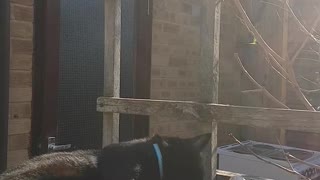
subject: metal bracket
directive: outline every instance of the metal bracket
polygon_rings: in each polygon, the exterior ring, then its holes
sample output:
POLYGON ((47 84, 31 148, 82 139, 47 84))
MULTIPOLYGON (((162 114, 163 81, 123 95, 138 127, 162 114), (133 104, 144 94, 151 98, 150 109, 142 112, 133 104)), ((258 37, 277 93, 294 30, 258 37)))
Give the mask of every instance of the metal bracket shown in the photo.
POLYGON ((63 145, 56 145, 55 142, 55 137, 48 137, 48 152, 52 152, 66 150, 70 149, 72 147, 71 144, 63 145))

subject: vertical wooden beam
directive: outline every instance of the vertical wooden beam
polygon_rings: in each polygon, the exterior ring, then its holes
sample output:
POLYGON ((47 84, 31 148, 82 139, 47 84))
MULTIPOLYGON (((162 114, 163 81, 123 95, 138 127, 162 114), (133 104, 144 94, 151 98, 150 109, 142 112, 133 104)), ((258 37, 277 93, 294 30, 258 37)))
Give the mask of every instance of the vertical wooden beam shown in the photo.
MULTIPOLYGON (((201 31, 201 59, 199 72, 201 93, 200 94, 200 102, 211 103, 218 103, 218 95, 219 73, 219 56, 220 34, 220 27, 221 1, 217 0, 215 1, 205 1, 203 5, 206 13, 203 13, 201 31), (214 9, 214 11, 211 10, 214 9)), ((210 147, 206 151, 204 157, 205 168, 206 166, 205 172, 204 179, 214 179, 216 175, 217 159, 217 125, 216 120, 208 119, 209 122, 212 121, 212 139, 210 147)))
POLYGON ((0 173, 6 169, 7 165, 7 157, 8 127, 8 117, 9 95, 9 75, 10 53, 10 0, 2 0, 0 3, 0 60, 0 116, 0 173))
MULTIPOLYGON (((289 13, 287 5, 286 6, 287 0, 283 0, 283 9, 282 28, 282 58, 285 60, 284 65, 285 66, 284 69, 287 69, 288 57, 288 27, 289 13)), ((284 104, 286 104, 287 92, 287 80, 280 77, 281 79, 281 102, 284 104)), ((280 129, 280 140, 281 144, 285 145, 286 143, 286 130, 284 129, 280 129)), ((283 74, 286 72, 282 72, 283 74)))
MULTIPOLYGON (((213 95, 212 102, 214 103, 218 103, 219 75, 219 60, 220 52, 219 54, 220 44, 220 29, 221 3, 220 3, 215 7, 214 26, 214 36, 213 47, 214 51, 213 52, 213 71, 212 69, 213 75, 213 92, 212 90, 213 95)), ((217 127, 217 123, 213 121, 212 124, 212 139, 211 144, 212 156, 211 160, 212 172, 212 178, 210 179, 215 179, 216 175, 217 163, 217 127)))
MULTIPOLYGON (((120 55, 121 33, 121 0, 105 0, 105 69, 105 76, 104 97, 119 97, 120 93, 120 55)), ((103 146, 113 143, 117 143, 119 140, 119 114, 111 113, 104 113, 103 122, 103 146)))

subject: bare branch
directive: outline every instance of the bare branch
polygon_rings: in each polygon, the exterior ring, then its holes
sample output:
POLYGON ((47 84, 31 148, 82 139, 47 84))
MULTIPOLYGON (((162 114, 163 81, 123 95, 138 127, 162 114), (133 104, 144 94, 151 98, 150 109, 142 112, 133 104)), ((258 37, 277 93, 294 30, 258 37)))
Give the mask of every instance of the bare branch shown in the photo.
POLYGON ((239 11, 242 18, 243 19, 245 24, 248 29, 253 35, 257 41, 262 47, 265 51, 273 57, 274 57, 277 62, 281 64, 284 63, 284 59, 273 50, 264 40, 252 23, 250 19, 247 15, 241 4, 239 0, 234 0, 234 2, 238 10, 239 11))
POLYGON ((278 144, 280 145, 281 149, 281 150, 283 154, 286 159, 286 160, 292 171, 294 171, 294 169, 292 165, 285 152, 283 148, 282 147, 280 140, 277 138, 278 144))
POLYGON ((309 32, 306 28, 300 21, 295 14, 290 6, 291 5, 287 2, 289 1, 286 1, 286 4, 289 10, 292 15, 293 18, 302 31, 312 40, 319 44, 320 44, 320 42, 313 34, 309 32))
MULTIPOLYGON (((293 64, 300 53, 305 46, 308 42, 311 39, 309 38, 311 37, 307 36, 301 45, 293 56, 290 60, 290 63, 293 64)), ((316 30, 313 30, 317 27, 320 20, 320 16, 319 14, 313 23, 311 30, 310 34, 311 33, 312 33, 316 30)))
POLYGON ((286 153, 286 157, 287 156, 291 158, 294 159, 294 160, 306 165, 320 170, 320 166, 315 164, 310 163, 302 160, 298 158, 297 158, 289 153, 286 153))
POLYGON ((260 160, 265 162, 269 164, 277 167, 289 173, 298 175, 298 176, 302 178, 303 179, 310 180, 312 180, 302 175, 294 170, 291 170, 281 165, 268 160, 255 153, 250 149, 248 148, 243 144, 235 137, 231 134, 228 135, 230 136, 240 145, 248 151, 254 156, 260 160))
POLYGON ((253 84, 256 86, 257 86, 257 88, 261 89, 265 96, 267 97, 275 103, 281 107, 286 109, 290 109, 288 107, 276 98, 267 90, 254 79, 245 68, 242 63, 237 53, 235 53, 235 59, 241 68, 242 70, 253 84))

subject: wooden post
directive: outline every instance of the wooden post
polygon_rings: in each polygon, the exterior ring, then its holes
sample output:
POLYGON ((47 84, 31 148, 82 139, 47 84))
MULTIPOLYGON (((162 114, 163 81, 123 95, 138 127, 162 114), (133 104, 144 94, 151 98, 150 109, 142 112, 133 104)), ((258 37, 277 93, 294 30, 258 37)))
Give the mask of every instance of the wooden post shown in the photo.
MULTIPOLYGON (((219 54, 220 44, 220 23, 221 7, 221 3, 220 3, 215 6, 214 26, 214 44, 213 65, 213 95, 212 102, 214 103, 218 103, 218 99, 219 71, 219 58, 220 52, 219 54)), ((212 156, 211 160, 212 170, 212 178, 210 179, 215 179, 216 175, 217 163, 217 127, 217 119, 214 119, 216 120, 212 122, 212 140, 211 144, 212 156)))
MULTIPOLYGON (((105 64, 104 97, 119 97, 120 91, 120 54, 121 32, 121 0, 105 0, 105 64)), ((113 143, 119 142, 119 114, 111 113, 104 113, 103 120, 103 146, 113 143)))
MULTIPOLYGON (((200 102, 211 103, 218 103, 218 95, 219 73, 219 56, 220 34, 220 19, 221 1, 217 0, 215 1, 207 1, 203 3, 204 8, 207 8, 205 12, 207 12, 203 17, 203 22, 201 28, 201 59, 199 72, 200 82, 200 88, 201 92, 200 98, 200 102), (211 10, 214 9, 214 11, 211 10)), ((212 139, 210 147, 206 149, 204 157, 205 171, 204 179, 214 179, 216 175, 217 159, 217 124, 216 119, 212 119, 212 116, 206 116, 203 118, 207 118, 208 122, 210 122, 212 127, 212 139)))
MULTIPOLYGON (((285 60, 283 64, 284 64, 284 68, 285 70, 287 69, 288 57, 288 26, 289 12, 286 4, 287 2, 287 0, 283 0, 283 8, 282 33, 282 58, 285 60)), ((281 102, 284 104, 286 104, 287 89, 287 80, 281 77, 281 102)), ((280 132, 280 140, 281 144, 285 145, 286 143, 286 131, 285 129, 281 129, 280 132)), ((281 73, 285 73, 287 72, 283 72, 281 73)))

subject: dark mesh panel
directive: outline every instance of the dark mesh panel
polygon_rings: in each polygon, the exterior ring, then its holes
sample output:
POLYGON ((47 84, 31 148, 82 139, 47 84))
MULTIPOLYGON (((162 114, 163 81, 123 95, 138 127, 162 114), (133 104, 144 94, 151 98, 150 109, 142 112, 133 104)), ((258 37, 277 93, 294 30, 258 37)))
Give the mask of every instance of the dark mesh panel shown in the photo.
MULTIPOLYGON (((134 9, 135 0, 122 0, 122 12, 121 36, 122 34, 121 41, 121 65, 120 88, 121 86, 120 92, 120 96, 129 98, 134 97, 134 60, 135 40, 134 23, 135 14, 134 9)), ((120 141, 125 141, 133 139, 133 122, 132 120, 134 116, 130 115, 120 114, 120 141)))
POLYGON ((102 119, 103 114, 96 111, 96 98, 103 95, 104 67, 104 0, 61 0, 60 37, 59 86, 58 109, 58 119, 57 144, 71 144, 81 149, 93 148, 97 148, 101 147, 102 139, 102 119))

